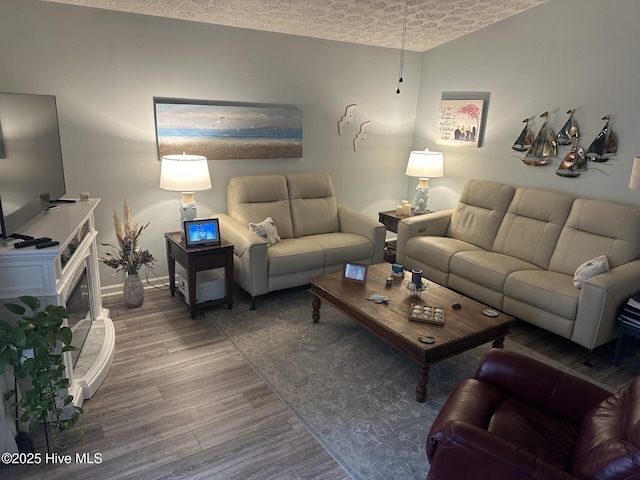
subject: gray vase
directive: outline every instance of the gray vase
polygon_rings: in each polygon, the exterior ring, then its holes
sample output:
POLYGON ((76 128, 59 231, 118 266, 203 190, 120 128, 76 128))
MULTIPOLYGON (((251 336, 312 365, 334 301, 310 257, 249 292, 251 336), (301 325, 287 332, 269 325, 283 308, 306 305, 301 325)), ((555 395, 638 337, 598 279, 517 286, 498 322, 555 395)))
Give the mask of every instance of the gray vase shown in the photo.
POLYGON ((125 303, 129 308, 136 308, 141 306, 144 301, 144 290, 143 285, 138 273, 128 274, 127 275, 124 281, 123 291, 125 303))

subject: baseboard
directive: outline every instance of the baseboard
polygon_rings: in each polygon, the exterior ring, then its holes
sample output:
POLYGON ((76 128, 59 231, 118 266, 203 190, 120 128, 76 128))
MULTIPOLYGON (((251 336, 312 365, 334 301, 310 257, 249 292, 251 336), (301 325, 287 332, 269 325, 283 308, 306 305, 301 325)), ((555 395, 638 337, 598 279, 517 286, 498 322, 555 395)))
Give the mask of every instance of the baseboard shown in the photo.
MULTIPOLYGON (((145 289, 168 287, 169 283, 169 279, 168 275, 160 277, 155 277, 153 281, 150 279, 143 278, 142 281, 145 289)), ((104 296, 122 295, 123 283, 119 283, 121 284, 117 284, 106 286, 102 286, 101 291, 101 296, 106 297, 104 296)))

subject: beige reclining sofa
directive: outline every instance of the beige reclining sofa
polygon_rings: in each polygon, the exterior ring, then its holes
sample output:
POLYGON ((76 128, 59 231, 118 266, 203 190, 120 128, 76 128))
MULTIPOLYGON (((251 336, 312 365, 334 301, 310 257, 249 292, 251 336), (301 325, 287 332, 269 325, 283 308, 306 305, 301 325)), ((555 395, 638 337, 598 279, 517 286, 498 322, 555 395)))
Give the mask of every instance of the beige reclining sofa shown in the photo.
POLYGON ((311 277, 340 271, 346 261, 367 264, 383 262, 385 227, 376 220, 347 207, 337 204, 330 175, 323 173, 297 173, 286 175, 252 175, 232 178, 227 187, 227 214, 216 214, 220 224, 221 236, 234 244, 234 281, 251 295, 254 310, 256 297, 274 291, 307 284, 311 277), (264 226, 270 216, 278 234, 267 235, 263 238, 250 229, 250 225, 264 226), (270 244, 270 238, 278 240, 270 244))
POLYGON ((455 209, 412 217, 399 222, 396 260, 407 268, 421 268, 425 277, 517 318, 536 325, 569 339, 590 350, 617 337, 617 315, 620 308, 640 287, 640 208, 602 200, 575 198, 566 194, 537 188, 518 188, 486 180, 469 180, 465 185, 455 209), (593 276, 586 279, 582 278, 590 269, 593 276))

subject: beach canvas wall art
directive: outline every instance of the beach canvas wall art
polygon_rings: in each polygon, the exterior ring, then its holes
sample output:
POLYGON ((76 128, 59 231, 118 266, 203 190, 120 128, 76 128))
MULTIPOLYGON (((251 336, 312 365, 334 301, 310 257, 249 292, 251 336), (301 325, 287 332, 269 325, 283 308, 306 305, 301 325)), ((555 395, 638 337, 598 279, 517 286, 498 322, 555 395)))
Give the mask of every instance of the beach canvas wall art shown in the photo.
POLYGON ((208 160, 245 159, 302 158, 302 109, 296 106, 234 103, 210 101, 154 98, 154 106, 159 160, 165 155, 182 153, 205 156, 208 160))
POLYGON ((483 105, 484 107, 484 100, 442 100, 440 104, 436 137, 436 144, 456 146, 478 147, 481 136, 483 105))

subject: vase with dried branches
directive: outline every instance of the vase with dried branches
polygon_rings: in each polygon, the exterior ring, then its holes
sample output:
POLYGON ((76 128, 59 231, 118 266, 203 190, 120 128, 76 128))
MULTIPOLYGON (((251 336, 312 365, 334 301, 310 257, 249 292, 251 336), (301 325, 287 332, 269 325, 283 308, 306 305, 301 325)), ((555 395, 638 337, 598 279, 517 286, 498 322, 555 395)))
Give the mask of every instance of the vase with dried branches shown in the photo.
POLYGON ((102 243, 103 247, 109 247, 110 251, 103 251, 104 255, 99 260, 107 266, 126 273, 123 290, 125 301, 128 307, 133 308, 141 306, 144 300, 144 291, 138 271, 144 266, 148 268, 153 268, 154 257, 150 252, 139 245, 140 237, 149 224, 142 225, 133 222, 130 210, 126 200, 123 207, 124 222, 121 221, 116 211, 113 212, 113 222, 118 245, 102 243))

